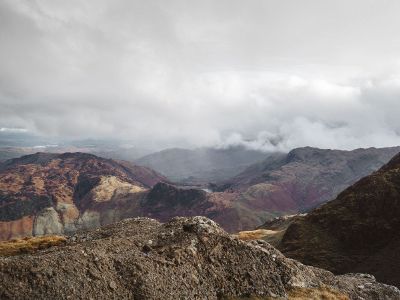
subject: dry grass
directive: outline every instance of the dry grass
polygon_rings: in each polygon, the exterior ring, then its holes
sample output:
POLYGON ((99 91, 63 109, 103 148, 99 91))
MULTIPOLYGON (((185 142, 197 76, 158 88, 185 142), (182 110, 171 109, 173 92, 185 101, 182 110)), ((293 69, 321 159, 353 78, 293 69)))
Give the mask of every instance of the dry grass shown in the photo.
POLYGON ((290 300, 349 300, 348 296, 338 292, 338 291, 326 287, 322 287, 317 289, 305 288, 297 288, 290 290, 288 295, 290 300))
POLYGON ((49 248, 55 246, 64 245, 66 242, 66 238, 62 236, 44 236, 40 237, 28 237, 21 239, 13 239, 8 241, 4 241, 0 242, 0 256, 11 256, 21 254, 31 253, 37 250, 49 248))
POLYGON ((262 229, 256 229, 258 230, 248 231, 243 231, 239 232, 236 236, 240 239, 246 241, 261 239, 262 239, 268 236, 275 235, 279 232, 278 231, 262 229))

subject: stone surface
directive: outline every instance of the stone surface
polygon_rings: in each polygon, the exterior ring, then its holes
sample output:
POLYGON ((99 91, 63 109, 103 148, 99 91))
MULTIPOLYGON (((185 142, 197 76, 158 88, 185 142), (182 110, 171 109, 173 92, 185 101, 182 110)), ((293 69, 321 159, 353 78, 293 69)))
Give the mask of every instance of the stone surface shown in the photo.
POLYGON ((399 299, 400 291, 393 287, 377 283, 372 276, 362 275, 352 275, 336 276, 327 271, 303 265, 298 262, 287 258, 265 241, 244 242, 229 235, 214 222, 203 217, 175 218, 164 224, 148 218, 139 218, 126 220, 91 231, 78 233, 70 238, 66 245, 50 248, 30 254, 0 258, 0 299, 212 299, 246 299, 246 297, 259 297, 263 299, 295 299, 294 294, 316 294, 327 293, 338 296, 332 299, 399 299))

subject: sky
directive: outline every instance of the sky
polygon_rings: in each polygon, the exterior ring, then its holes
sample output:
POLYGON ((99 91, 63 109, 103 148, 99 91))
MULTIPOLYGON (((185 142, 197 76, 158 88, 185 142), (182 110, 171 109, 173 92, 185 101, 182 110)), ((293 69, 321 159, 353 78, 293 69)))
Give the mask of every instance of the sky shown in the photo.
POLYGON ((256 149, 285 151, 296 147, 309 146, 324 148, 350 149, 373 146, 378 147, 400 145, 400 1, 396 0, 273 0, 180 0, 141 1, 131 0, 0 0, 0 132, 27 132, 47 137, 82 139, 124 139, 143 147, 186 147, 243 145, 256 149))

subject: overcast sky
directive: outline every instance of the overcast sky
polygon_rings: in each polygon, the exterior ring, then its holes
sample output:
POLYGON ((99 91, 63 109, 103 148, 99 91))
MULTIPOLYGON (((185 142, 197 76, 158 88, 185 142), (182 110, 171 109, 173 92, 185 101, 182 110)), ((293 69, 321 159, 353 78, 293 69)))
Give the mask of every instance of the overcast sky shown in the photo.
POLYGON ((251 147, 285 150, 300 146, 349 149, 359 147, 400 145, 400 0, 301 0, 245 0, 158 1, 108 0, 0 0, 0 127, 2 131, 23 130, 47 136, 75 138, 120 138, 132 140, 136 145, 155 145, 160 147, 225 145, 245 143, 251 147))

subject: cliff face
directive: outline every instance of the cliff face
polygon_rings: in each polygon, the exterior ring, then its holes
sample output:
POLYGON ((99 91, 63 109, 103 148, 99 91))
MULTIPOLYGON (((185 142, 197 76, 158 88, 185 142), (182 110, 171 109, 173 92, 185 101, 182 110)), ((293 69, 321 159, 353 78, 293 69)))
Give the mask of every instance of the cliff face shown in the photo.
POLYGON ((306 216, 295 218, 286 231, 281 242, 278 246, 285 254, 304 263, 325 268, 336 273, 355 272, 364 272, 374 274, 380 281, 400 286, 400 276, 398 270, 400 263, 400 258, 398 254, 400 250, 400 153, 378 171, 362 179, 352 186, 344 191, 334 200, 314 210, 306 216))
MULTIPOLYGON (((0 257, 0 299, 7 299, 146 299, 340 299, 399 299, 400 291, 393 287, 377 283, 372 276, 362 274, 335 276, 331 273, 317 268, 305 266, 293 260, 285 258, 282 254, 264 241, 243 242, 229 235, 211 220, 203 217, 192 218, 175 218, 164 224, 148 218, 141 218, 126 220, 88 232, 83 232, 70 237, 65 244, 41 250, 9 257, 0 257)), ((60 244, 61 238, 52 238, 53 244, 60 244)))
POLYGON ((81 153, 50 154, 45 153, 38 153, 7 161, 0 165, 0 239, 7 239, 13 237, 57 233, 72 232, 79 228, 106 223, 116 218, 112 218, 101 220, 100 215, 103 209, 123 196, 130 195, 135 199, 158 182, 166 179, 152 170, 127 163, 100 158, 93 155, 81 153))

